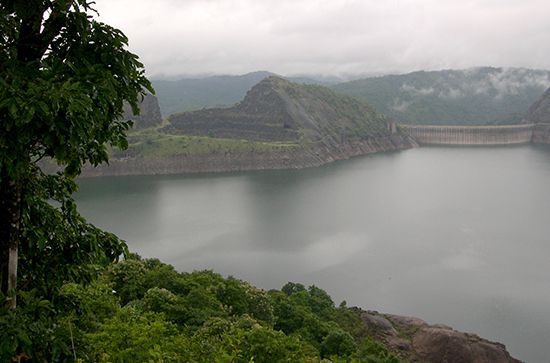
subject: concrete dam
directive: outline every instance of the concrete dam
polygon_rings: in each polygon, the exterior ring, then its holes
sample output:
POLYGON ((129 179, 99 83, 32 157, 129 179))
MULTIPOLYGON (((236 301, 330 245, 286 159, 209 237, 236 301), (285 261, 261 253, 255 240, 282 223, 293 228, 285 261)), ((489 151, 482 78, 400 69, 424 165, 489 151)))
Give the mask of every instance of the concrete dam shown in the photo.
POLYGON ((526 124, 504 125, 465 126, 451 125, 422 125, 400 124, 396 126, 389 124, 389 129, 393 131, 397 129, 413 138, 421 145, 505 145, 531 143, 550 143, 550 124, 526 124))

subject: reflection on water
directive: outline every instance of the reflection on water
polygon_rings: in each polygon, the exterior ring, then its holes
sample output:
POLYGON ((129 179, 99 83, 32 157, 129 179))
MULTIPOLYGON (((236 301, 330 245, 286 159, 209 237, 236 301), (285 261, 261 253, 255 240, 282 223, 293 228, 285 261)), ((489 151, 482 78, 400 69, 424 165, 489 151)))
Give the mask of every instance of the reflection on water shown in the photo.
POLYGON ((550 340, 550 250, 548 217, 550 213, 550 147, 523 146, 503 148, 425 148, 359 158, 319 168, 299 171, 278 171, 182 176, 128 177, 83 179, 77 199, 81 212, 93 222, 127 240, 132 250, 148 257, 157 257, 181 270, 209 269, 248 280, 263 288, 279 288, 288 280, 317 285, 327 290, 338 304, 343 298, 350 304, 386 312, 415 315, 434 323, 443 323, 505 343, 514 355, 531 362, 548 362, 546 345, 550 340))

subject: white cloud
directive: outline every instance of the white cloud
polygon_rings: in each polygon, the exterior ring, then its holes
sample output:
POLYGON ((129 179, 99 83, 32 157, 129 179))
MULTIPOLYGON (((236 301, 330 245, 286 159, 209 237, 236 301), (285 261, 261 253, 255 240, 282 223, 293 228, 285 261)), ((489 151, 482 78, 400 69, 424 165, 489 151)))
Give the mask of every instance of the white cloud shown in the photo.
POLYGON ((550 4, 547 0, 396 0, 384 1, 362 0, 97 0, 97 7, 103 21, 120 28, 129 36, 132 50, 139 54, 150 74, 240 73, 263 69, 283 74, 304 73, 319 73, 339 75, 352 73, 403 72, 420 69, 463 68, 482 65, 550 68, 550 24, 547 20, 550 4))
POLYGON ((410 93, 414 95, 420 95, 424 96, 432 94, 436 91, 433 87, 425 88, 417 88, 411 85, 407 84, 403 84, 401 87, 401 90, 410 93))
POLYGON ((464 92, 461 90, 457 88, 452 88, 452 87, 442 92, 440 92, 438 96, 441 98, 454 99, 460 98, 465 96, 464 92))

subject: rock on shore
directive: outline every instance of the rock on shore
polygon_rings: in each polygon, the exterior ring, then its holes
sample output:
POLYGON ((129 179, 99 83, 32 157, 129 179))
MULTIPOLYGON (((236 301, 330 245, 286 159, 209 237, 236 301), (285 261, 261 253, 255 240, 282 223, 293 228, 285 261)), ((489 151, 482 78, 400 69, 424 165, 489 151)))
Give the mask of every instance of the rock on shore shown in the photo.
POLYGON ((414 362, 453 363, 521 363, 521 361, 514 358, 510 355, 503 344, 487 340, 473 334, 457 331, 450 327, 443 325, 431 325, 418 318, 404 316, 383 314, 373 311, 365 311, 358 309, 361 318, 373 335, 384 342, 393 351, 399 354, 401 358, 414 362))

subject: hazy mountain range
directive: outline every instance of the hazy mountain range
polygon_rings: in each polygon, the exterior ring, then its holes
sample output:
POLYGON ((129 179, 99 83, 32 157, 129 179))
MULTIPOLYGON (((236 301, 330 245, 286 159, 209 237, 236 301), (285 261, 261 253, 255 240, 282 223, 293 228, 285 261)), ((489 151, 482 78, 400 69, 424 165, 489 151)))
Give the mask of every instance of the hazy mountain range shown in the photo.
MULTIPOLYGON (((521 121, 528 109, 550 85, 550 71, 518 68, 501 68, 484 67, 462 70, 422 71, 399 75, 391 75, 372 77, 336 84, 328 84, 327 80, 301 77, 288 77, 292 82, 311 84, 324 84, 339 92, 367 102, 380 112, 400 122, 434 124, 489 124, 516 123, 521 121)), ((242 100, 250 88, 273 73, 263 71, 237 76, 216 76, 192 79, 183 79, 175 81, 153 80, 163 117, 176 113, 213 107, 230 106, 242 100)))
MULTIPOLYGON (((166 117, 172 114, 196 110, 203 108, 221 107, 230 106, 242 100, 248 90, 263 79, 276 74, 266 71, 259 71, 242 75, 234 76, 213 76, 202 78, 185 78, 178 80, 152 80, 160 104, 162 115, 166 117)), ((302 77, 290 77, 289 80, 300 83, 307 83, 312 84, 317 83, 321 84, 326 82, 302 77)))
POLYGON ((423 71, 400 75, 391 75, 364 79, 335 85, 333 89, 367 101, 379 111, 400 122, 428 124, 488 124, 519 123, 529 108, 550 85, 550 71, 515 68, 508 69, 485 67, 462 70, 448 70, 427 72, 423 71))

